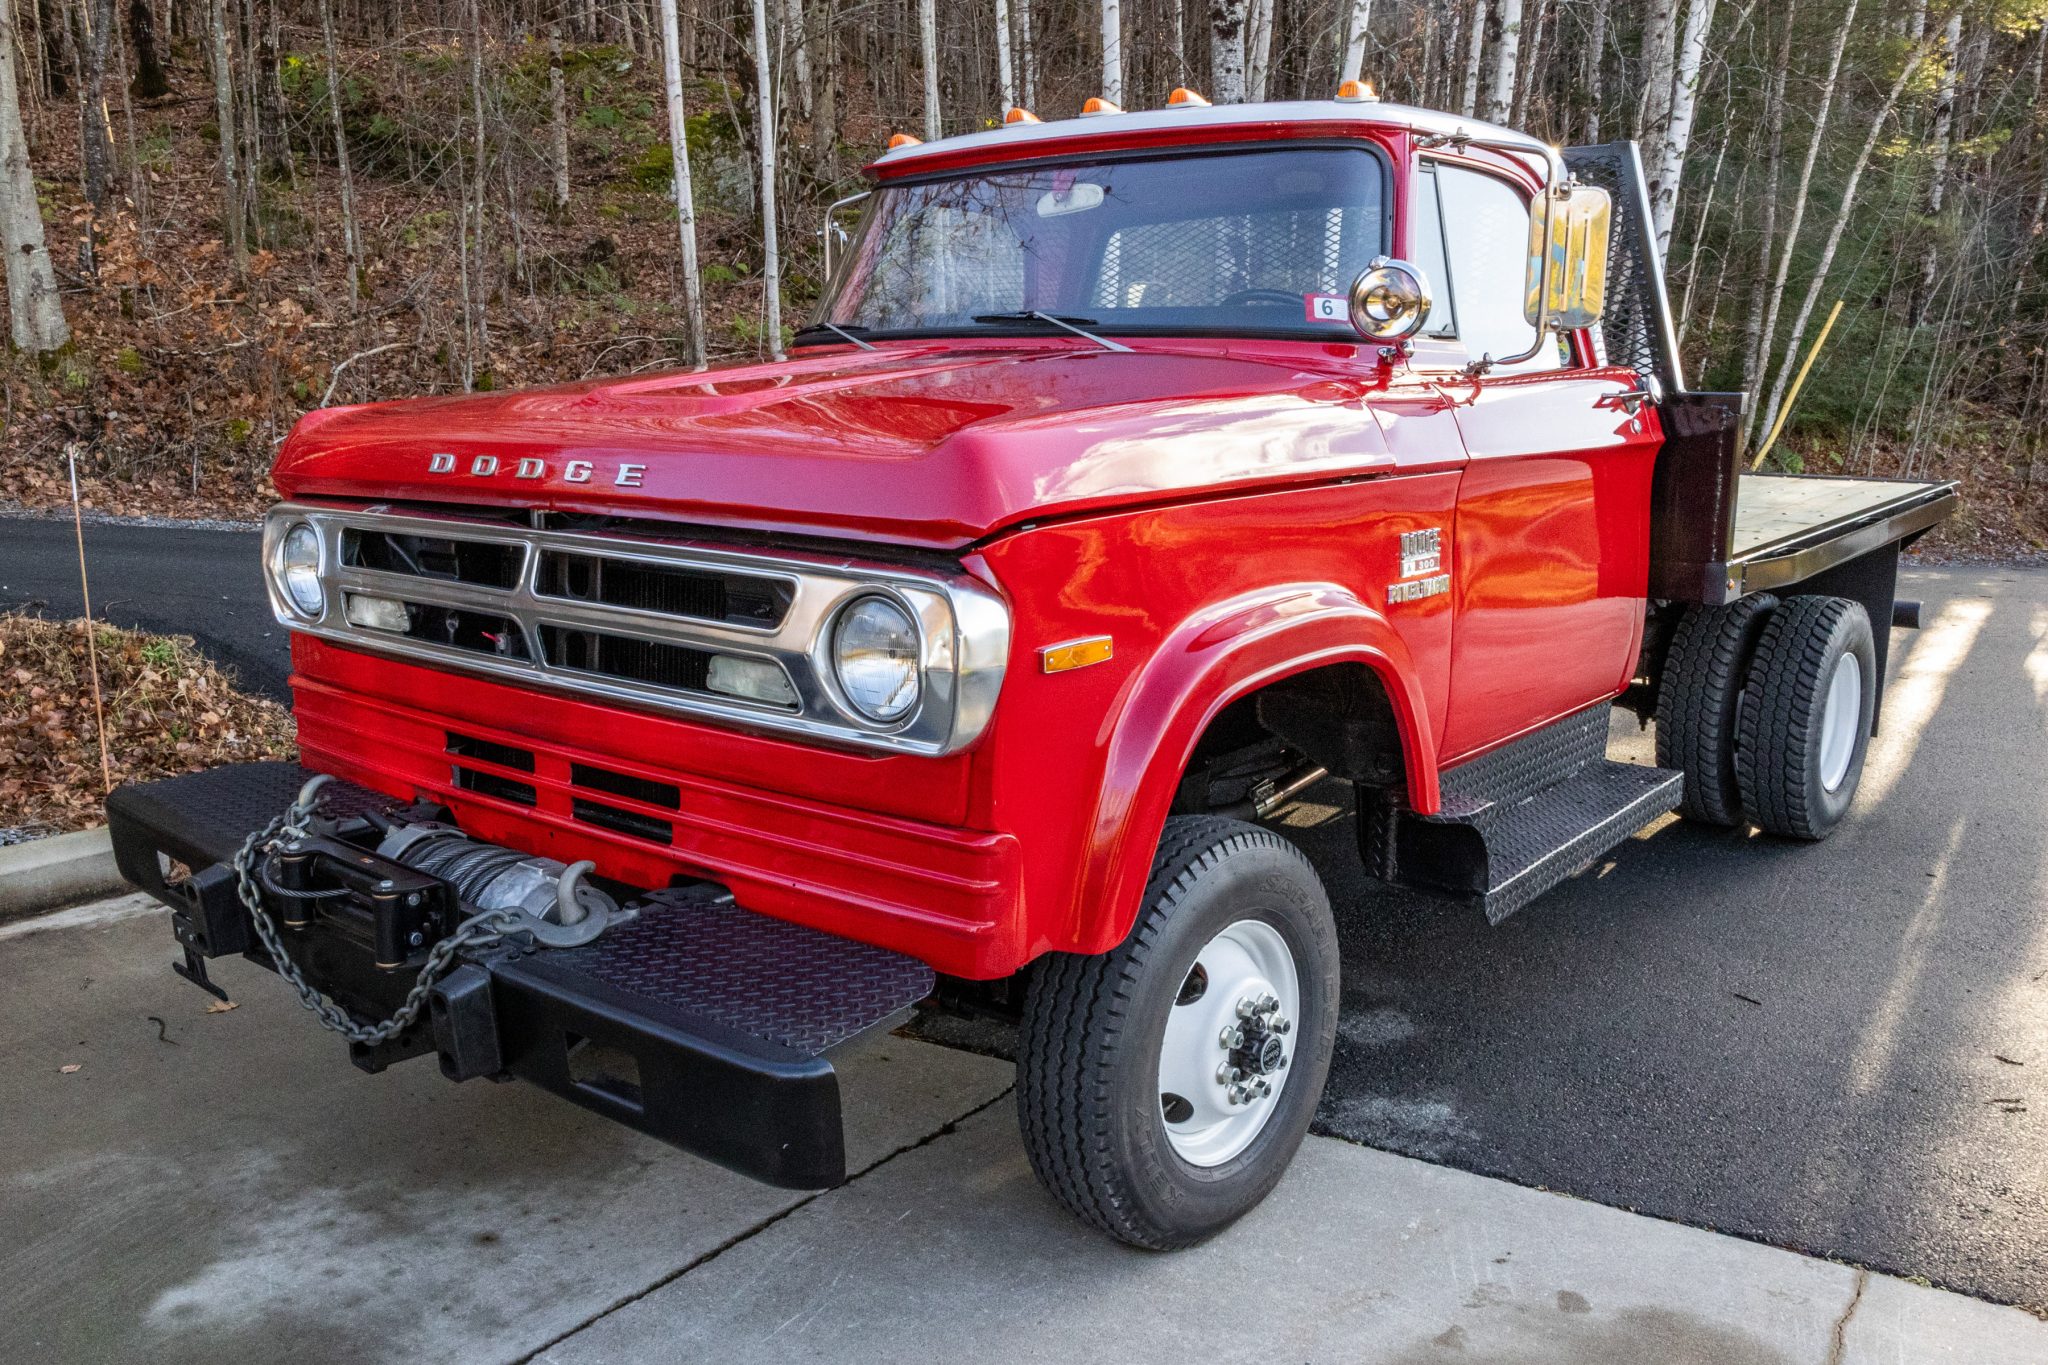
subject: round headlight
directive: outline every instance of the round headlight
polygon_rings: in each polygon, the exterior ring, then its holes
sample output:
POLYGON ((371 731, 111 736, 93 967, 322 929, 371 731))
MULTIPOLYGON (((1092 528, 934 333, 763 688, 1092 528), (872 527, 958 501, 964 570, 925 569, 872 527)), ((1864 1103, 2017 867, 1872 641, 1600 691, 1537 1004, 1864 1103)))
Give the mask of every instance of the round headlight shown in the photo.
POLYGON ((841 689, 853 707, 870 720, 887 723, 903 718, 918 702, 921 684, 919 670, 919 635, 916 623, 907 610, 890 598, 872 595, 863 597, 841 612, 834 629, 832 644, 833 665, 841 689))
POLYGON ((324 590, 320 576, 320 546, 318 536, 311 525, 300 521, 290 527, 279 544, 276 569, 278 580, 295 608, 307 617, 317 617, 324 610, 324 590))

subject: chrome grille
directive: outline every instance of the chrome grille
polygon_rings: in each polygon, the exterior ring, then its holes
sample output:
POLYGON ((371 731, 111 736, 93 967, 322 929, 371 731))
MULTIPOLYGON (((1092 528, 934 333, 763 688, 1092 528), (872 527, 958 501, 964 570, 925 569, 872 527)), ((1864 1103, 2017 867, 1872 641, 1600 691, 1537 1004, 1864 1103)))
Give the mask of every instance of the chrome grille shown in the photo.
POLYGON ((965 574, 786 552, 760 554, 647 533, 536 528, 446 511, 395 511, 379 507, 281 504, 266 523, 265 562, 272 565, 286 529, 300 521, 312 526, 320 542, 324 606, 316 617, 297 612, 269 574, 273 612, 290 628, 362 649, 610 701, 897 752, 945 754, 969 745, 987 724, 1007 661, 1010 619, 1001 599, 965 574), (875 592, 893 598, 919 622, 922 699, 910 715, 892 726, 870 722, 844 701, 830 663, 830 631, 842 607, 875 592), (780 671, 794 702, 765 701, 717 690, 764 664, 780 671))

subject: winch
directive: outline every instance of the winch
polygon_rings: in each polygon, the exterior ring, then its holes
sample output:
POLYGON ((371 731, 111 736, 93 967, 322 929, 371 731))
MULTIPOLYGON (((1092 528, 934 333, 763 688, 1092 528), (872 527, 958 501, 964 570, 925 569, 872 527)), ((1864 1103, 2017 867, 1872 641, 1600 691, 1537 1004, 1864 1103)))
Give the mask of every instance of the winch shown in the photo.
POLYGON ((636 912, 585 880, 595 865, 587 860, 571 864, 486 842, 436 818, 440 808, 415 808, 410 812, 372 812, 342 820, 320 818, 318 808, 324 775, 308 780, 286 812, 247 838, 232 863, 238 899, 273 965, 323 1023, 361 1045, 391 1042, 418 1020, 429 991, 463 948, 486 948, 510 938, 552 947, 579 947, 636 912), (417 975, 396 1012, 371 1025, 308 983, 279 927, 285 930, 324 929, 367 944, 377 973, 411 970, 417 975), (277 906, 275 921, 265 901, 277 906))

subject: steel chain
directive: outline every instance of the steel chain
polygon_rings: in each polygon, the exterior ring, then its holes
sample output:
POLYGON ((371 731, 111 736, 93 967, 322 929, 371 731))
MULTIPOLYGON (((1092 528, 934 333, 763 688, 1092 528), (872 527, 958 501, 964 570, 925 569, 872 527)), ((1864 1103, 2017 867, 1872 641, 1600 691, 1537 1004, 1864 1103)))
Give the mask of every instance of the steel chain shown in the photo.
POLYGON ((457 953, 467 946, 495 943, 519 928, 526 916, 515 910, 485 910, 462 921, 430 950, 416 980, 397 1010, 389 1018, 370 1026, 361 1025, 309 983, 287 953, 277 929, 262 904, 254 869, 260 850, 264 856, 279 837, 302 838, 319 803, 323 777, 309 781, 285 812, 248 836, 232 861, 239 897, 277 971, 292 986, 301 1004, 329 1029, 358 1044, 375 1045, 392 1040, 411 1027, 425 1007, 431 987, 448 968, 457 953))

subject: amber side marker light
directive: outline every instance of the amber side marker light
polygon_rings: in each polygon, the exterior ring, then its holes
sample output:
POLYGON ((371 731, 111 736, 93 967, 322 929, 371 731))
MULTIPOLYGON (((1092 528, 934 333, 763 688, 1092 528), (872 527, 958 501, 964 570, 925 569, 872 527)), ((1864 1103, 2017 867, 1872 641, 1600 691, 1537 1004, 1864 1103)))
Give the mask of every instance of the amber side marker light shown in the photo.
POLYGON ((1209 107, 1211 102, 1194 90, 1184 87, 1177 87, 1170 94, 1167 102, 1169 107, 1209 107))
POLYGON ((1124 112, 1120 106, 1107 99, 1098 96, 1089 98, 1083 105, 1082 116, 1096 116, 1118 114, 1124 112))
POLYGON ((905 147, 921 145, 923 140, 906 133, 897 133, 890 138, 888 145, 888 150, 892 151, 905 147))
POLYGON ((1113 653, 1113 642, 1107 635, 1065 642, 1040 649, 1043 672, 1054 673, 1074 670, 1109 660, 1113 653))
POLYGON ((1009 125, 1038 124, 1043 121, 1029 110, 1020 106, 1009 108, 1004 117, 1004 124, 1009 125))
POLYGON ((1338 88, 1337 99, 1343 102, 1377 102, 1379 98, 1373 85, 1367 81, 1346 81, 1338 88))

